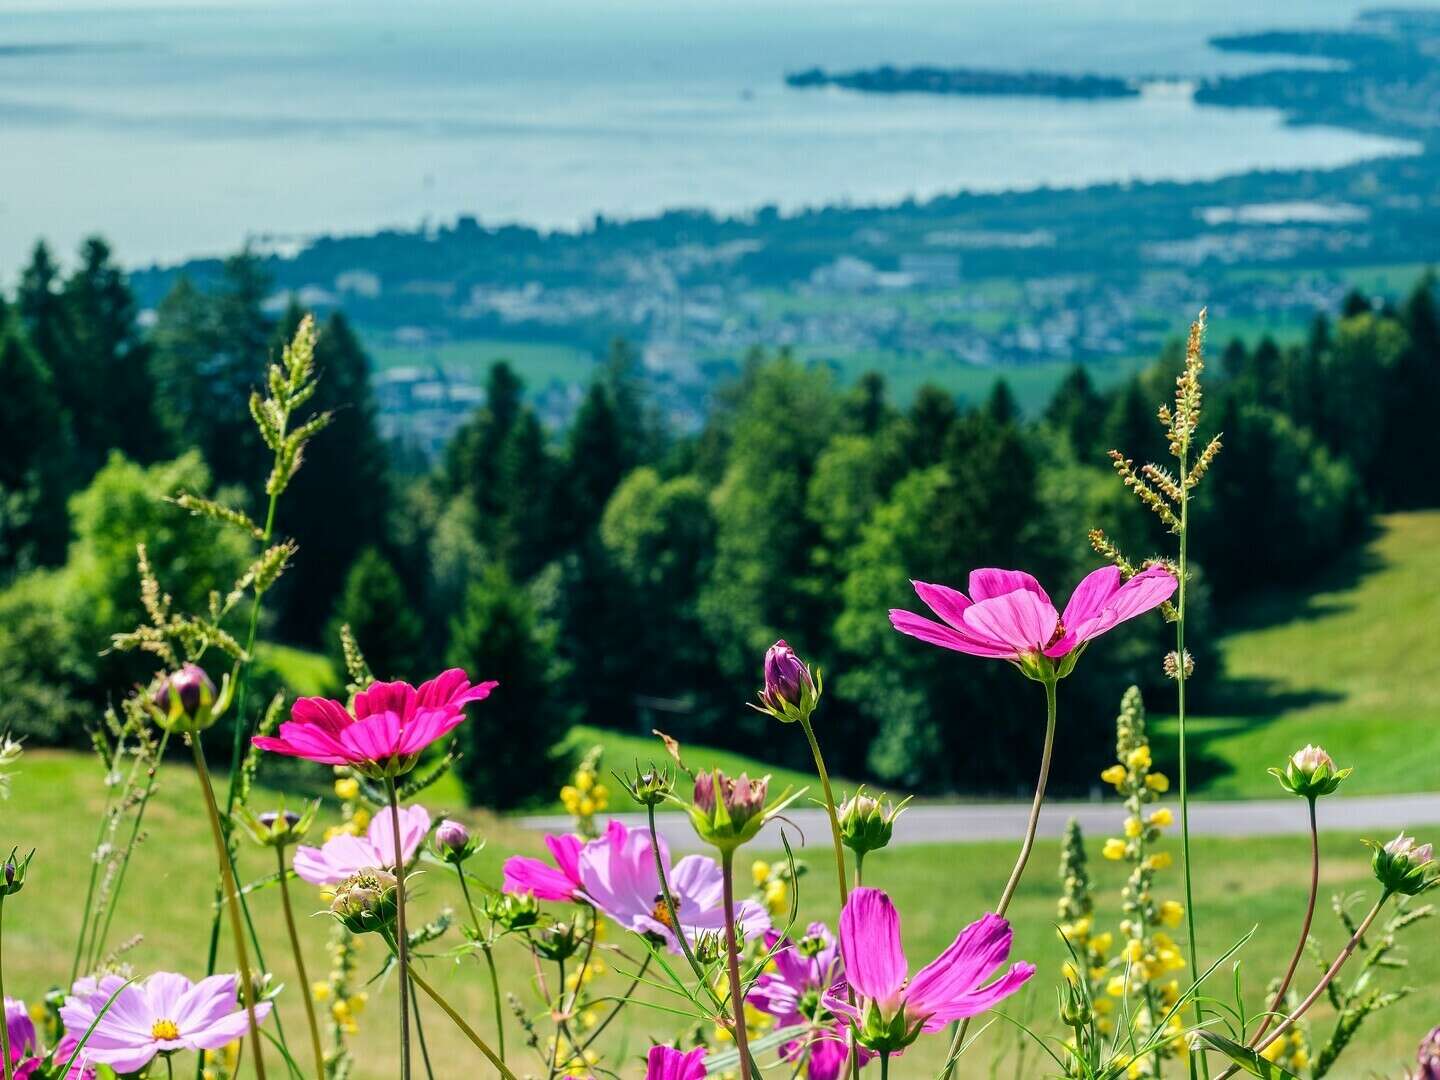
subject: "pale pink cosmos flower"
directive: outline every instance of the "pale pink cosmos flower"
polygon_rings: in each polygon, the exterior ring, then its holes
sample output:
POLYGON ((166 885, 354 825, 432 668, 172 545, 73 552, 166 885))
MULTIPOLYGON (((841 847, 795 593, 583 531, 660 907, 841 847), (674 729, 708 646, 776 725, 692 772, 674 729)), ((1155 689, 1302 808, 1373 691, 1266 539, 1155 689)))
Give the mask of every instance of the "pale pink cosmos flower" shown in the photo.
POLYGON ((976 656, 1016 661, 1040 654, 1052 659, 1062 658, 1120 623, 1146 613, 1168 600, 1177 588, 1175 576, 1161 566, 1151 567, 1125 581, 1119 569, 1110 565, 1092 572, 1079 584, 1061 615, 1033 576, 1016 570, 977 569, 969 577, 970 597, 945 586, 912 581, 919 598, 942 620, 943 624, 905 610, 891 609, 890 620, 896 630, 932 644, 976 656))
POLYGON ((579 858, 585 842, 576 835, 545 835, 544 841, 554 860, 554 866, 540 859, 526 856, 512 856, 504 863, 502 888, 504 892, 515 894, 529 894, 542 901, 564 901, 584 898, 579 872, 579 858))
MULTIPOLYGON (((622 822, 611 820, 604 836, 584 846, 579 855, 578 871, 585 898, 623 927, 634 932, 659 937, 674 953, 680 950, 659 883, 650 835, 646 830, 627 828, 622 822)), ((668 848, 661 839, 660 851, 681 928, 692 943, 701 932, 724 930, 723 869, 713 858, 689 854, 671 866, 668 848)), ((746 899, 737 905, 736 918, 745 939, 769 929, 770 919, 762 906, 746 899)))
POLYGON ((1436 1026, 1429 1034, 1421 1045, 1417 1054, 1418 1070, 1414 1073, 1413 1080, 1440 1080, 1440 1026, 1436 1026))
POLYGON ((464 720, 464 704, 485 699, 498 684, 492 681, 472 685, 464 671, 455 667, 416 688, 404 682, 375 683, 355 696, 352 715, 339 701, 317 697, 301 698, 294 703, 291 720, 280 725, 279 736, 254 736, 252 742, 261 749, 331 765, 349 765, 369 775, 394 776, 412 769, 422 749, 449 733, 464 720))
MULTIPOLYGON (((115 994, 115 984, 102 981, 93 993, 68 996, 59 1013, 68 1034, 79 1040, 95 1024, 81 1054, 89 1062, 107 1064, 120 1074, 138 1072, 158 1054, 183 1050, 197 1051, 216 1050, 243 1036, 250 1029, 247 1013, 237 1000, 238 977, 234 975, 215 975, 196 983, 177 973, 159 972, 141 982, 126 985, 115 994), (112 993, 114 1003, 104 1009, 112 993)), ((272 1008, 269 1001, 255 1005, 256 1021, 263 1021, 272 1008)))
MULTIPOLYGON (((386 811, 373 818, 364 837, 347 834, 336 835, 319 847, 298 845, 292 861, 297 875, 310 884, 323 887, 335 885, 364 868, 392 868, 396 865, 393 821, 386 811)), ((408 864, 415 855, 430 829, 431 815, 419 804, 400 809, 401 850, 404 863, 408 864)))
POLYGON ((1018 990, 1036 971, 1034 964, 1017 962, 995 981, 985 983, 1009 957, 1013 935, 1008 921, 991 913, 962 930, 948 949, 910 978, 901 940, 899 915, 886 892, 864 887, 853 890, 841 915, 840 938, 848 988, 855 994, 855 1005, 848 1004, 846 993, 833 990, 825 995, 825 1005, 855 1026, 858 1038, 870 1049, 886 1053, 904 1049, 922 1032, 937 1032, 950 1022, 982 1013, 1018 990))
POLYGON ((705 1048, 701 1046, 686 1053, 671 1047, 658 1045, 651 1047, 647 1057, 647 1069, 645 1080, 703 1080, 708 1075, 704 1062, 705 1048))

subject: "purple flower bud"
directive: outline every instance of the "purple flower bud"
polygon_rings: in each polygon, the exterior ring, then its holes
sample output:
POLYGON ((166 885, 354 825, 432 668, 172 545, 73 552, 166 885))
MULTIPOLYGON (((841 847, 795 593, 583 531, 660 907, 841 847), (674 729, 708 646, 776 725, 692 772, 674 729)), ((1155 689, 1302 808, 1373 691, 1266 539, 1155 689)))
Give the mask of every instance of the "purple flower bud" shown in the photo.
POLYGON ((171 691, 178 695, 181 707, 187 716, 193 716, 207 700, 213 702, 215 695, 215 686, 204 670, 194 663, 186 663, 181 669, 166 676, 155 692, 153 703, 162 713, 168 713, 171 706, 171 691))
POLYGON ((785 640, 781 639, 768 649, 764 661, 764 686, 763 697, 768 706, 779 709, 783 704, 798 706, 802 700, 804 690, 813 688, 813 683, 809 670, 785 640))
POLYGON ((716 805, 714 779, 713 775, 708 772, 702 772, 696 776, 694 790, 694 802, 697 808, 707 815, 712 815, 716 805))
POLYGON ((16 867, 14 861, 5 861, 3 868, 3 875, 6 886, 13 886, 16 878, 16 867))
POLYGON ((444 857, 462 857, 468 853, 471 837, 470 831, 461 823, 452 819, 446 819, 438 826, 434 835, 435 848, 444 857))
POLYGON ((267 828, 273 828, 282 818, 288 827, 293 828, 301 821, 301 815, 296 812, 287 810, 282 813, 274 811, 266 811, 259 814, 257 819, 267 828))
POLYGON ((1418 1058, 1419 1068, 1415 1075, 1413 1080, 1440 1080, 1440 1025, 1433 1029, 1422 1043, 1419 1049, 1418 1058))

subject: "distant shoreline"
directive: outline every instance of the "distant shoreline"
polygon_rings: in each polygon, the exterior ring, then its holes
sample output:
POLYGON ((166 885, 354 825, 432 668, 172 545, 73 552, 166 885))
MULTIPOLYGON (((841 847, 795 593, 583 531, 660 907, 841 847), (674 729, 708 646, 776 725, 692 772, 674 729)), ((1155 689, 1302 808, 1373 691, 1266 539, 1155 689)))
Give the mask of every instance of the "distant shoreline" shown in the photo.
POLYGON ((1136 97, 1140 92, 1140 84, 1134 80, 1098 75, 1072 75, 1035 71, 1013 72, 963 67, 947 68, 932 66, 899 67, 887 65, 835 74, 819 67, 785 75, 785 84, 798 90, 834 86, 859 92, 884 94, 921 93, 942 95, 1029 96, 1090 100, 1136 97))

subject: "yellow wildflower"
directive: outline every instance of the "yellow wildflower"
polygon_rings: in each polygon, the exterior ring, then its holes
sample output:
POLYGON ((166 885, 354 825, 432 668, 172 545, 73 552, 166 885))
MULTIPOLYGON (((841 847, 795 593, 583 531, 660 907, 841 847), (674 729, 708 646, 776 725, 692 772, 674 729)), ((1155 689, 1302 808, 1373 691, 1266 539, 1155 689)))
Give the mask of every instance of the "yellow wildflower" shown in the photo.
POLYGON ((1152 813, 1149 820, 1150 824, 1158 828, 1164 828, 1173 825, 1174 821, 1174 816, 1172 811, 1167 807, 1161 807, 1152 813))
POLYGON ((1106 840, 1102 850, 1102 854, 1104 858, 1114 861, 1120 860, 1124 858, 1126 853, 1126 845, 1124 841, 1116 838, 1111 838, 1106 840))
POLYGON ((351 777, 338 778, 334 783, 334 794, 343 801, 352 801, 359 796, 360 789, 358 781, 351 777))
POLYGON ((1102 781, 1119 787, 1127 777, 1127 770, 1122 764, 1117 764, 1109 767, 1100 774, 1102 781))

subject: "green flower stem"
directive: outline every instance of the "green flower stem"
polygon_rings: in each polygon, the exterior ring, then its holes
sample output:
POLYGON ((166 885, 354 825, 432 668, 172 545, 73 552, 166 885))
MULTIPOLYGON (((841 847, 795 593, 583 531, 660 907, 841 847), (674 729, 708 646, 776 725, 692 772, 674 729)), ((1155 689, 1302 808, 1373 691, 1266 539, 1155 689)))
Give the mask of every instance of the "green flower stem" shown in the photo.
POLYGON ((578 1048, 578 1052, 582 1055, 609 1025, 629 1001, 640 985, 647 971, 652 959, 652 955, 647 953, 643 959, 635 977, 623 995, 616 999, 615 1005, 578 1048))
MULTIPOLYGON (((93 936, 89 926, 98 879, 99 863, 98 856, 114 806, 114 801, 107 784, 106 806, 101 816, 92 854, 88 885, 84 904, 80 932, 77 939, 70 977, 71 985, 78 978, 82 956, 87 955, 85 947, 88 938, 93 936)), ((116 748, 107 767, 107 777, 115 772, 123 743, 123 733, 116 743, 116 748)))
POLYGON ((881 1080, 888 1080, 888 1072, 889 1052, 882 1052, 880 1056, 880 1074, 881 1080))
MULTIPOLYGON (((1052 764, 1054 743, 1057 724, 1057 681, 1053 676, 1044 681, 1046 695, 1047 721, 1038 780, 1021 849, 996 909, 996 915, 1005 915, 1022 878, 1032 852, 1052 764)), ((967 1018, 955 1027, 947 1058, 947 1064, 942 1076, 946 1080, 951 1077, 970 1022, 967 1018)))
POLYGON ((736 907, 734 895, 733 876, 734 850, 729 847, 722 849, 723 903, 726 918, 725 937, 731 998, 731 1007, 734 1019, 734 1032, 739 1058, 741 1076, 751 1076, 753 1069, 748 1044, 748 1036, 744 1012, 744 996, 739 967, 739 951, 735 930, 736 907))
POLYGON ((554 1080, 559 1068, 559 1064, 562 1036, 566 1030, 563 1018, 565 991, 565 966, 563 958, 557 961, 557 976, 559 989, 555 1004, 555 1012, 553 1016, 556 1024, 556 1033, 552 1047, 547 1076, 547 1080, 554 1080))
POLYGON ((403 855, 398 793, 393 777, 386 776, 386 784, 395 850, 396 901, 397 907, 397 956, 399 971, 400 1046, 401 1080, 411 1080, 409 1023, 409 976, 408 935, 406 921, 405 861, 403 855))
POLYGON ((199 733, 190 735, 190 741, 215 844, 222 885, 233 933, 243 1001, 246 1009, 258 1080, 266 1080, 261 1038, 255 1012, 255 992, 240 912, 240 898, 210 776, 201 746, 199 733))
POLYGON ((1316 799, 1312 797, 1308 799, 1311 842, 1311 875, 1308 901, 1297 946, 1286 972, 1275 995, 1269 1010, 1262 1020, 1261 1026, 1251 1041, 1252 1046, 1262 1037, 1278 1015, 1305 949, 1311 928, 1318 895, 1320 857, 1316 816, 1316 799))
POLYGON ((493 948, 488 936, 483 933, 475 906, 468 887, 463 869, 460 865, 456 864, 456 870, 462 892, 474 926, 477 941, 480 945, 487 965, 490 979, 497 1034, 498 1053, 501 1061, 505 1060, 505 1038, 498 972, 493 955, 493 948))
MULTIPOLYGON (((3 1070, 4 1080, 13 1080, 13 1066, 8 1028, 8 1017, 0 1028, 0 1053, 3 1053, 3 1070)), ((0 895, 0 1004, 4 1003, 3 966, 3 921, 4 895, 0 895)))
POLYGON ((855 865, 854 888, 860 888, 863 884, 863 864, 866 852, 861 851, 857 851, 855 855, 855 865))
POLYGON ((325 1059, 307 971, 293 913, 288 884, 289 869, 286 864, 284 846, 276 846, 276 851, 279 870, 279 882, 283 909, 288 933, 297 970, 301 994, 305 1007, 317 1072, 316 1076, 322 1080, 325 1076, 325 1059))
MULTIPOLYGON (((1372 924, 1392 894, 1389 890, 1384 890, 1342 950, 1314 988, 1293 1012, 1282 1021, 1268 1037, 1253 1048, 1257 1053, 1261 1053, 1272 1044, 1287 1033, 1292 1026, 1309 1010, 1325 991, 1357 948, 1372 924)), ((1216 1080, 1226 1080, 1238 1071, 1238 1066, 1233 1065, 1216 1080)))
POLYGON ((839 889, 840 905, 843 910, 848 898, 847 875, 843 847, 835 802, 830 781, 819 745, 808 716, 802 716, 800 722, 808 741, 822 786, 827 814, 830 822, 839 889))
POLYGON ((655 816, 655 807, 647 804, 648 824, 657 876, 671 931, 676 937, 682 952, 701 986, 705 988, 715 1006, 723 1010, 724 1004, 714 990, 694 954, 678 919, 677 908, 668 880, 662 857, 655 816))
POLYGON ((164 758, 170 736, 170 731, 163 731, 148 772, 146 786, 138 804, 129 839, 107 904, 103 923, 98 936, 92 943, 92 968, 98 965, 104 954, 104 949, 129 865, 142 827, 145 814, 157 783, 159 765, 164 758))
MULTIPOLYGON (((409 980, 441 1008, 458 1028, 475 1045, 497 1070, 505 1080, 518 1080, 515 1074, 500 1060, 489 1046, 429 983, 412 967, 409 971, 409 980)), ((399 958, 399 951, 394 937, 387 932, 383 937, 393 953, 399 958)))

